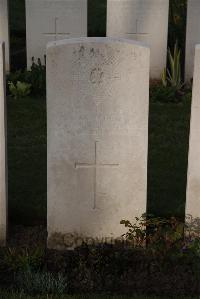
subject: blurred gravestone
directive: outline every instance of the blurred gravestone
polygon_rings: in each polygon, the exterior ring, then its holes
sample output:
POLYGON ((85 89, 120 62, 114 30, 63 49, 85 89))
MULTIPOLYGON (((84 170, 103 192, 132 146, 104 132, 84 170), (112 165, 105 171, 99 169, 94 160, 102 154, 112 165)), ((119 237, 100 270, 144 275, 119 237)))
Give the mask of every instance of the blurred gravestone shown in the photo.
POLYGON ((0 141, 1 139, 0 146, 0 246, 4 246, 6 244, 7 222, 7 186, 6 188, 7 177, 6 172, 7 174, 6 167, 6 133, 5 104, 6 95, 5 92, 5 48, 4 43, 0 43, 0 141))
POLYGON ((49 41, 54 41, 69 38, 76 37, 87 36, 87 0, 26 0, 26 24, 27 46, 27 66, 30 67, 32 63, 32 57, 34 57, 36 62, 39 57, 44 64, 44 56, 46 53, 46 46, 49 41))
POLYGON ((5 51, 6 71, 9 71, 10 67, 9 49, 9 40, 8 15, 8 4, 7 0, 0 0, 0 40, 5 42, 5 51))
POLYGON ((196 46, 195 60, 194 71, 193 88, 192 105, 191 115, 190 136, 189 154, 188 163, 188 173, 187 192, 186 211, 186 215, 190 215, 190 217, 195 218, 200 217, 200 124, 199 120, 200 112, 200 45, 196 46))
POLYGON ((188 0, 187 16, 187 20, 186 41, 186 45, 185 66, 185 79, 188 83, 192 78, 193 76, 194 65, 195 45, 200 43, 200 1, 198 0, 188 0))
POLYGON ((149 46, 150 46, 151 52, 150 72, 151 78, 160 78, 163 70, 166 65, 167 46, 168 28, 168 24, 169 0, 108 0, 107 13, 107 36, 112 37, 117 37, 135 40, 142 42, 149 46))
POLYGON ((132 41, 106 38, 80 38, 56 42, 49 45, 47 51, 47 97, 48 147, 48 247, 58 249, 73 248, 79 245, 81 241, 92 241, 100 242, 111 241, 121 236, 124 232, 124 226, 120 225, 120 219, 133 219, 146 211, 147 159, 148 134, 149 69, 150 52, 148 48, 132 41))

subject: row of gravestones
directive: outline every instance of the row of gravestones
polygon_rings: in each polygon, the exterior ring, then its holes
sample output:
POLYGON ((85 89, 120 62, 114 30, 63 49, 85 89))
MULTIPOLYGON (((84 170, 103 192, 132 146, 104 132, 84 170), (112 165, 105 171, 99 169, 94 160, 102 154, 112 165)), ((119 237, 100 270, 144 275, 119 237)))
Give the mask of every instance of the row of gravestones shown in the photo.
MULTIPOLYGON (((131 220, 142 215, 146 209, 148 138, 149 76, 150 60, 150 49, 135 41, 111 38, 78 38, 53 42, 47 45, 47 121, 48 125, 47 136, 47 193, 48 247, 58 249, 70 249, 79 245, 81 241, 112 242, 124 233, 124 228, 120 224, 120 220, 125 219, 131 220)), ((186 213, 195 218, 200 217, 200 124, 199 120, 200 108, 200 46, 197 46, 196 51, 193 93, 189 158, 186 213)), ((6 178, 5 133, 5 113, 4 109, 5 95, 3 45, 1 45, 0 62, 0 197, 0 235, 1 243, 5 245, 6 233, 6 178)))
MULTIPOLYGON (((151 78, 160 78, 163 69, 166 65, 168 22, 169 0, 107 0, 107 36, 125 38, 143 42, 151 48, 151 59, 150 64, 151 78)), ((27 64, 29 68, 32 62, 32 57, 44 59, 46 44, 50 41, 74 37, 81 37, 87 36, 87 0, 26 0, 26 20, 27 42, 27 64)), ((186 68, 185 77, 187 81, 191 79, 193 72, 194 48, 200 41, 200 0, 188 0, 187 32, 186 47, 186 68)), ((6 68, 9 69, 8 30, 8 15, 7 0, 0 0, 0 40, 6 41, 6 68)))

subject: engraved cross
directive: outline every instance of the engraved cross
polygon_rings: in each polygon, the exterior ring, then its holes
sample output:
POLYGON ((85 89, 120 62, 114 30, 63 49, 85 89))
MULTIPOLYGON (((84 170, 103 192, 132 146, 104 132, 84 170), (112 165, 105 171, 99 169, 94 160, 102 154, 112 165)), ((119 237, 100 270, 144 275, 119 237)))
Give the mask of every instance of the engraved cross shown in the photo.
POLYGON ((94 169, 94 183, 93 181, 94 189, 94 198, 93 209, 96 209, 97 193, 97 169, 100 168, 107 168, 112 167, 110 168, 115 168, 119 166, 119 164, 113 164, 101 163, 98 161, 98 157, 97 152, 98 141, 95 141, 95 159, 94 163, 78 163, 80 162, 75 163, 75 168, 78 169, 83 168, 90 169, 94 169))
POLYGON ((70 35, 70 33, 60 32, 58 32, 58 22, 59 18, 57 16, 54 20, 54 32, 47 33, 43 33, 44 35, 49 36, 54 36, 54 41, 56 41, 60 35, 61 36, 70 35))

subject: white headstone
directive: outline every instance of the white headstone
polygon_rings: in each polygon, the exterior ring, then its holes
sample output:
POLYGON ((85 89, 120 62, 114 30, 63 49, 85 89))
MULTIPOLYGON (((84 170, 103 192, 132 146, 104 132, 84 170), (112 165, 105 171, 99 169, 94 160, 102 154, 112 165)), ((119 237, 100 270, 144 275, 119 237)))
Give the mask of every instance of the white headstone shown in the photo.
POLYGON ((7 0, 0 0, 0 40, 4 41, 5 43, 6 66, 6 71, 9 71, 10 66, 9 49, 9 35, 8 18, 8 4, 7 0))
POLYGON ((151 78, 160 78, 162 72, 166 65, 167 48, 168 24, 169 0, 107 0, 107 36, 125 38, 143 42, 150 47, 151 51, 150 74, 151 78))
POLYGON ((149 48, 142 46, 138 43, 129 40, 104 38, 82 38, 78 39, 72 39, 50 44, 47 51, 47 98, 48 140, 48 247, 61 249, 78 245, 78 241, 90 238, 99 242, 119 237, 125 232, 123 226, 119 223, 123 219, 132 219, 136 216, 141 216, 146 210, 147 158, 148 135, 149 67, 150 53, 149 48))
POLYGON ((187 190, 186 213, 187 215, 191 215, 194 218, 200 217, 200 121, 199 123, 200 115, 200 45, 196 46, 195 60, 195 64, 193 86, 192 107, 191 114, 190 137, 189 153, 188 164, 188 175, 187 190))
POLYGON ((27 66, 30 67, 32 63, 32 57, 34 57, 36 61, 39 57, 44 63, 44 56, 46 53, 46 46, 48 42, 53 41, 69 38, 76 37, 87 36, 87 0, 26 0, 26 24, 27 46, 27 66))
POLYGON ((6 123, 5 116, 5 99, 6 95, 5 90, 5 54, 4 43, 0 43, 0 141, 0 195, 0 246, 4 246, 6 242, 7 224, 7 192, 6 183, 7 179, 6 170, 6 150, 5 133, 6 131, 5 126, 6 128, 5 121, 6 123))
POLYGON ((200 1, 198 0, 188 0, 187 13, 187 20, 186 41, 186 46, 185 67, 185 78, 186 82, 189 82, 192 78, 193 77, 194 65, 195 45, 200 43, 200 1))

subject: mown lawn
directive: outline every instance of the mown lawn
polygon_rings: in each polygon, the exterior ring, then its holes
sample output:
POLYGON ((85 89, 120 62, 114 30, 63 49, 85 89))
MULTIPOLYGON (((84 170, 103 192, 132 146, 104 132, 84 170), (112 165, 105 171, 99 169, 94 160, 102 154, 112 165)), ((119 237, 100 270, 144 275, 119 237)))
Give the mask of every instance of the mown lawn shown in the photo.
MULTIPOLYGON (((119 296, 99 295, 79 295, 73 296, 69 295, 61 296, 63 295, 57 296, 50 295, 48 296, 39 296, 33 298, 38 299, 169 299, 169 297, 155 297, 137 296, 119 296)), ((17 294, 1 293, 0 291, 0 298, 3 299, 34 299, 31 297, 21 294, 17 294)), ((199 297, 173 297, 173 299, 199 299, 199 297)))
POLYGON ((175 104, 171 103, 162 104, 158 103, 150 103, 149 124, 149 134, 148 179, 148 209, 151 214, 167 216, 175 214, 178 216, 183 216, 185 211, 186 190, 187 172, 188 148, 189 136, 190 114, 191 103, 189 93, 185 99, 184 103, 175 104))
MULTIPOLYGON (((16 100, 9 98, 7 99, 8 113, 8 148, 9 210, 10 220, 15 223, 20 224, 36 224, 45 223, 46 219, 46 144, 46 106, 45 99, 41 98, 28 98, 16 100)), ((158 103, 150 103, 149 131, 149 153, 148 176, 148 211, 154 214, 164 215, 175 214, 180 216, 184 216, 187 164, 188 141, 190 110, 190 97, 188 96, 184 103, 175 104, 171 103, 162 104, 158 103)))
POLYGON ((33 224, 44 223, 46 220, 46 152, 46 104, 44 99, 40 98, 28 98, 17 100, 12 99, 14 98, 7 98, 8 130, 8 183, 9 205, 9 214, 11 221, 20 224, 33 224))

